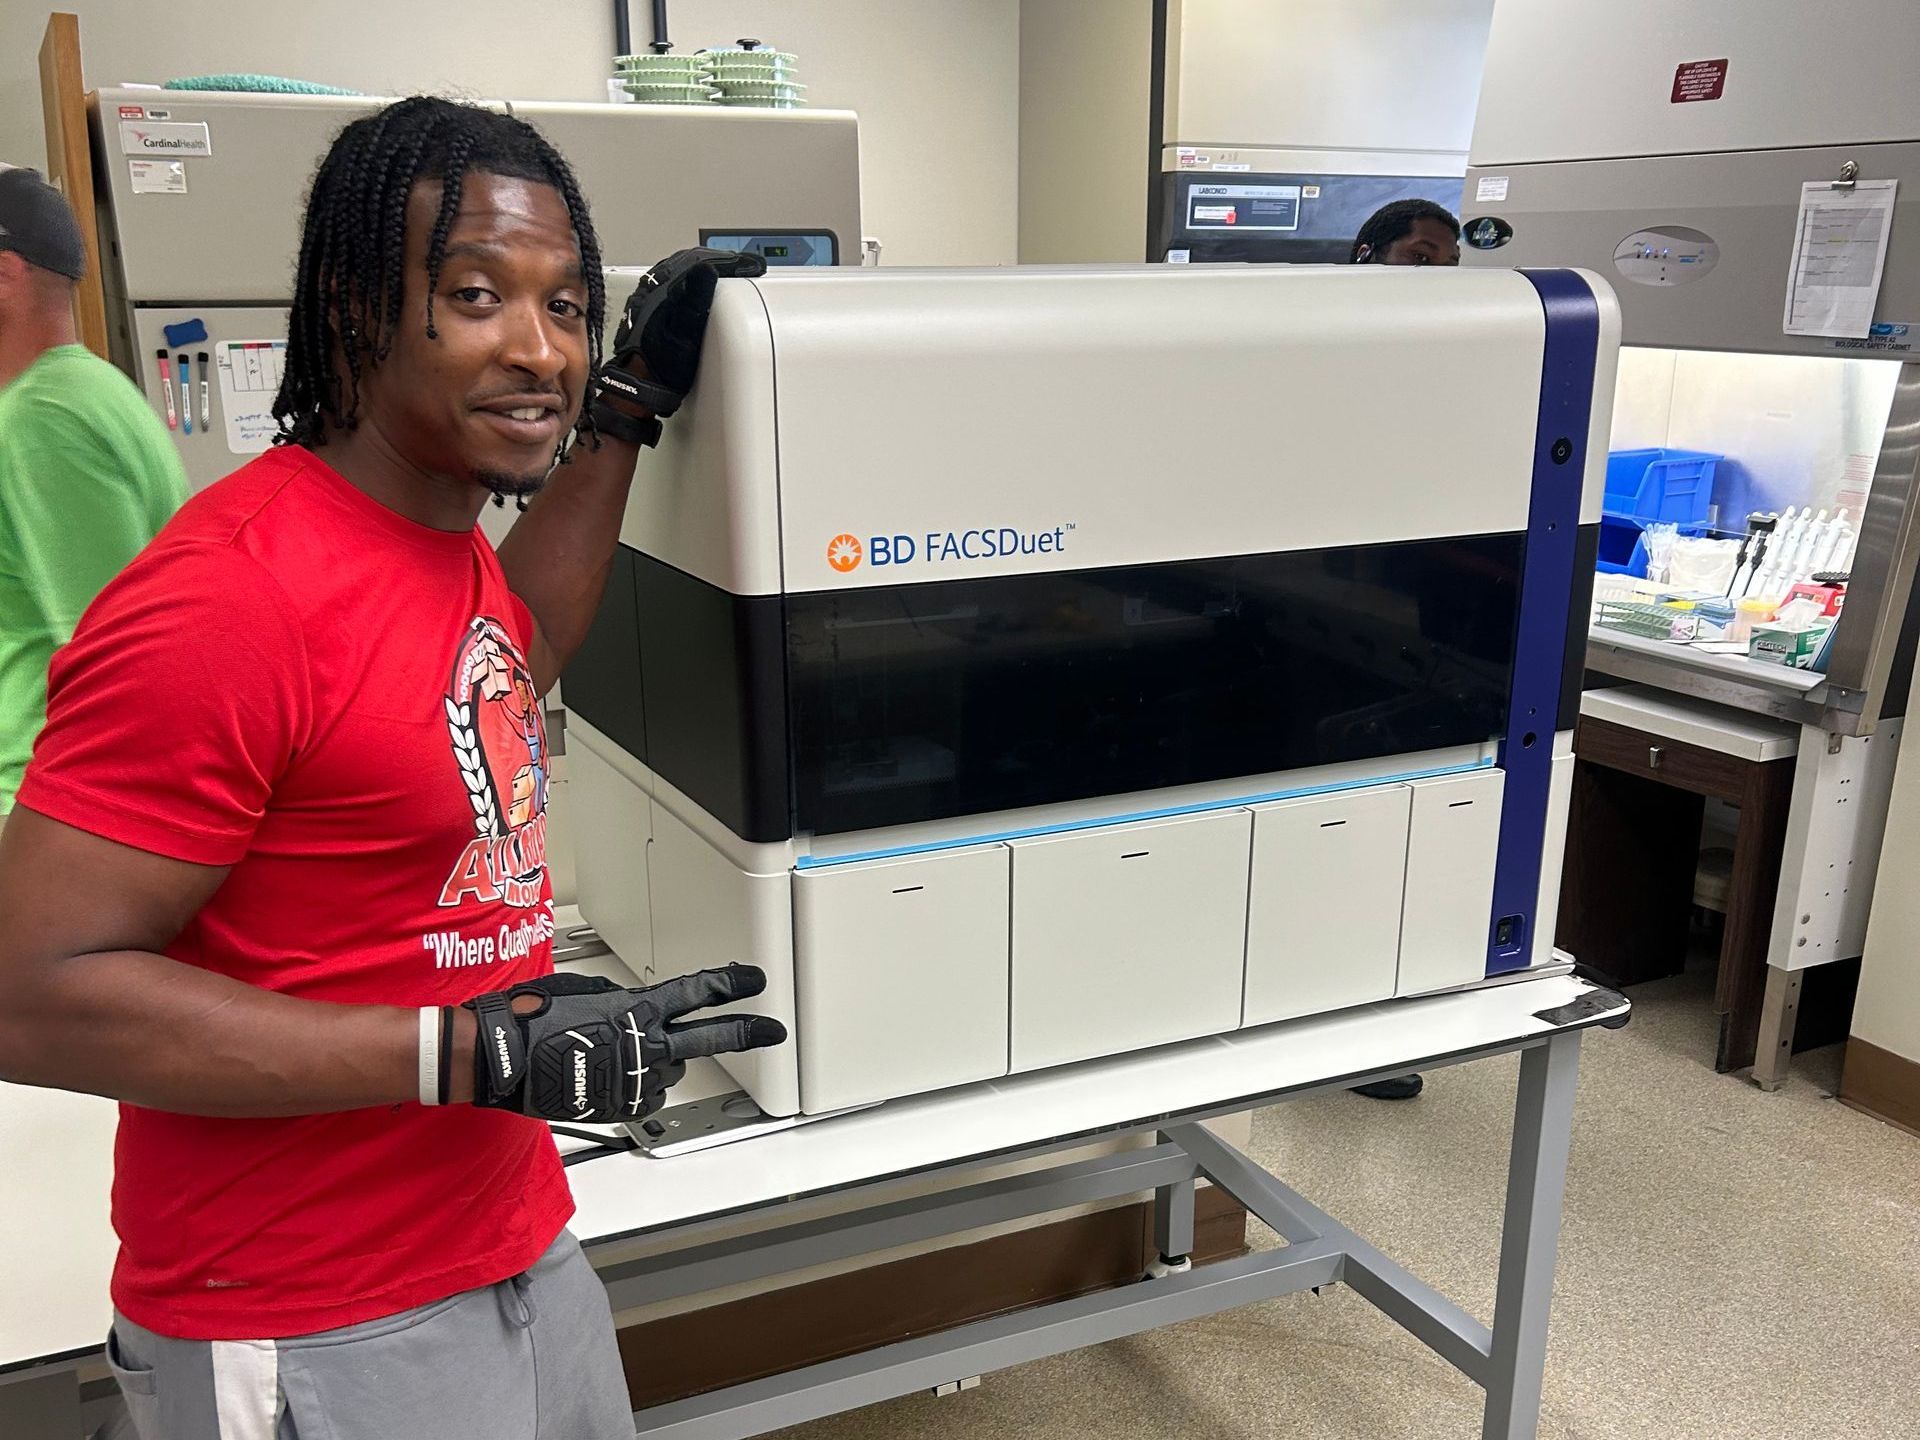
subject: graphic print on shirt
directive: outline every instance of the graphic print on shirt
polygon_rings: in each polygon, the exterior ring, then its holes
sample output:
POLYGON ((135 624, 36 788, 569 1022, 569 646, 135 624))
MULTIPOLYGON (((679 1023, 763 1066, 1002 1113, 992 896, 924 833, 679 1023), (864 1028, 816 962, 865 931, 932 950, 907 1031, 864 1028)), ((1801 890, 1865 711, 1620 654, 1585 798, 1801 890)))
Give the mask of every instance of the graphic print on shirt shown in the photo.
POLYGON ((542 909, 549 760, 540 701, 528 664, 502 624, 489 616, 474 617, 457 648, 444 705, 453 754, 472 814, 475 837, 465 845, 439 896, 439 905, 450 908, 471 901, 542 909))

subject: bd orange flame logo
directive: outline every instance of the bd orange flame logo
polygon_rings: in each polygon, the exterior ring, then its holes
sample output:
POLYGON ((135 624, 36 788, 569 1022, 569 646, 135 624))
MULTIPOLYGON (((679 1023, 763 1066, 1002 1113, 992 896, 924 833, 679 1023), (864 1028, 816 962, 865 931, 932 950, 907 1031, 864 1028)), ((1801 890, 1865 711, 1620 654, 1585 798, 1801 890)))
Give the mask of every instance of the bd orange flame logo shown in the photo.
POLYGON ((854 535, 842 533, 831 540, 827 548, 827 561, 832 568, 843 574, 851 572, 861 564, 863 553, 861 542, 854 535))

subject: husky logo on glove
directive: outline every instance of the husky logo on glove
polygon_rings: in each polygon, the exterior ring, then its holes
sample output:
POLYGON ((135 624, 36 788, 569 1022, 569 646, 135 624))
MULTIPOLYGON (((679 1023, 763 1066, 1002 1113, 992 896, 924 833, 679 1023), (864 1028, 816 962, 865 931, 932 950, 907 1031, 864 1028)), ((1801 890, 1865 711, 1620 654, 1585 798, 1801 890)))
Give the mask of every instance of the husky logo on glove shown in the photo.
POLYGON ((451 907, 472 900, 531 909, 543 904, 548 758, 541 705, 528 665, 501 622, 484 616, 473 619, 457 650, 444 705, 451 746, 472 816, 475 836, 462 850, 439 897, 440 906, 451 907))

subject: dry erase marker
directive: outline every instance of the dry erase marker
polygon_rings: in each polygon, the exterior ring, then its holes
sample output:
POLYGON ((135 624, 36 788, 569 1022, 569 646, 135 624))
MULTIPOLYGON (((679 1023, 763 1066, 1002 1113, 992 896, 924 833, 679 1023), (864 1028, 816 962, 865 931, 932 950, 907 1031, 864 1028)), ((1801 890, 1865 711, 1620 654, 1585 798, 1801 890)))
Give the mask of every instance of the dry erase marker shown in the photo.
POLYGON ((191 359, 187 353, 181 352, 176 356, 175 367, 180 386, 180 406, 182 414, 182 429, 185 434, 191 434, 193 430, 193 408, 191 359))
POLYGON ((157 352, 158 369, 165 400, 165 408, 167 423, 170 430, 178 429, 178 418, 167 350, 162 349, 157 352))
POLYGON ((208 373, 209 357, 208 352, 196 352, 200 375, 199 386, 202 430, 210 433, 210 403, 208 373))

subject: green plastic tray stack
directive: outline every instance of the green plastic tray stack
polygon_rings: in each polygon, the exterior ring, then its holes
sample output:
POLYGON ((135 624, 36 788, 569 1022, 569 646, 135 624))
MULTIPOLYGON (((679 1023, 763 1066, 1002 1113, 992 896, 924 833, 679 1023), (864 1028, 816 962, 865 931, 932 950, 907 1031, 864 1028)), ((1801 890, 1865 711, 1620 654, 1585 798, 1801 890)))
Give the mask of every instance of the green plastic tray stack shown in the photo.
POLYGON ((759 40, 743 39, 732 46, 703 49, 690 55, 644 54, 616 56, 615 73, 623 88, 639 104, 711 104, 760 108, 792 109, 805 105, 805 86, 797 81, 797 55, 767 48, 759 40))
POLYGON ((719 91, 718 102, 723 105, 762 108, 791 109, 805 105, 805 86, 797 82, 797 55, 767 48, 758 40, 742 39, 733 46, 713 48, 699 52, 706 62, 712 85, 719 91))
POLYGON ((700 55, 648 54, 616 56, 615 75, 634 102, 644 104, 711 104, 720 93, 710 85, 708 72, 700 55))

